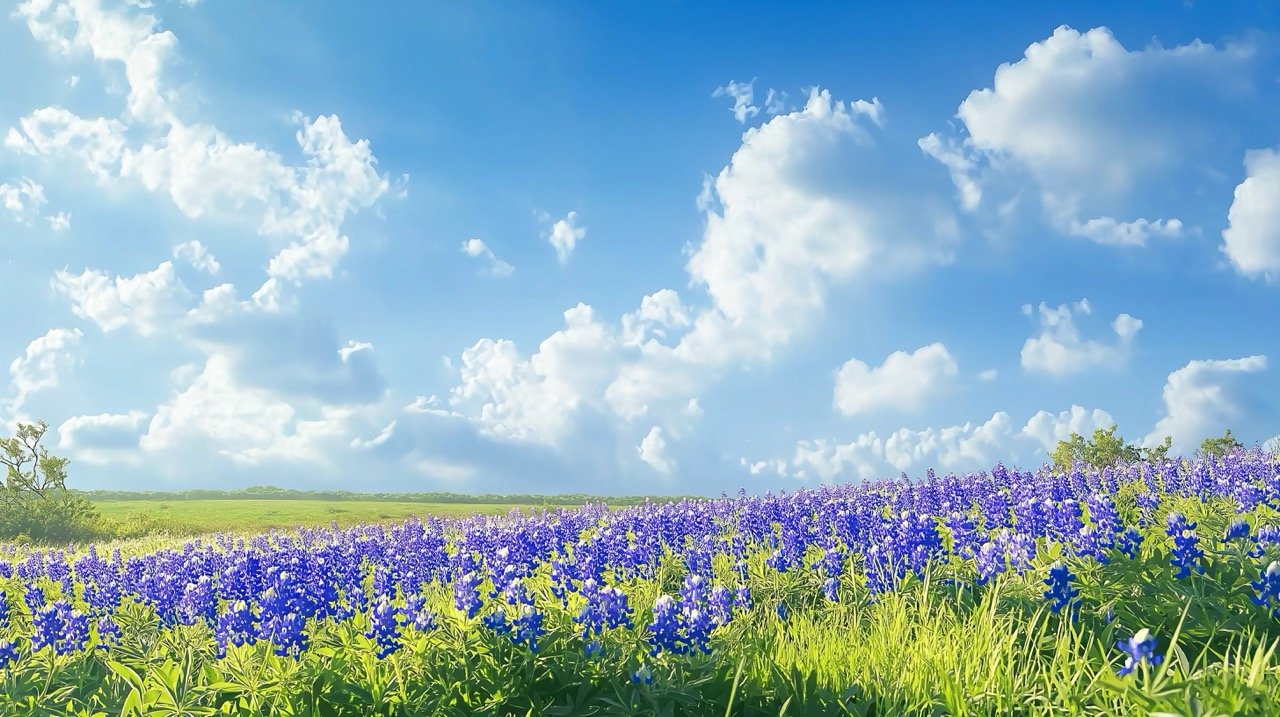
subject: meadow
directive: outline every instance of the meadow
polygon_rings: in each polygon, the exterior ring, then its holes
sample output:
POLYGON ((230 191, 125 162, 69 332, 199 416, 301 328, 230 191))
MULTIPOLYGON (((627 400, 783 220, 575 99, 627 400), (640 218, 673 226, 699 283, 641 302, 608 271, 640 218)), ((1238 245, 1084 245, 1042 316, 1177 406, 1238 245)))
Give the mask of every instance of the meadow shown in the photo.
POLYGON ((112 548, 0 549, 0 709, 0 714, 583 715, 997 715, 1275 715, 1280 693, 1280 458, 1255 449, 1218 457, 1137 462, 1102 469, 1020 471, 997 465, 988 472, 836 486, 779 494, 608 507, 598 504, 508 514, 306 529, 247 538, 229 535, 112 548))
POLYGON ((353 500, 225 498, 221 499, 104 500, 92 501, 104 518, 118 524, 125 535, 142 535, 160 533, 185 536, 222 532, 243 533, 328 525, 334 523, 340 526, 401 521, 411 517, 462 517, 476 514, 497 515, 530 507, 514 504, 488 503, 433 503, 390 500, 353 500))

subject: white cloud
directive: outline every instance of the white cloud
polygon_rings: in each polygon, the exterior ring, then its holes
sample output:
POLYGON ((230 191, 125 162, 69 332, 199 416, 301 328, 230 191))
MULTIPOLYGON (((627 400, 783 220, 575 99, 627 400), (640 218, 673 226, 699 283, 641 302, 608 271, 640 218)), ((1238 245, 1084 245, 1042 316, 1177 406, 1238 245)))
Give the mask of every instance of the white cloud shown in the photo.
MULTIPOLYGON (((577 242, 586 237, 587 227, 576 227, 577 212, 570 211, 564 219, 557 220, 544 235, 555 250, 560 264, 565 263, 576 246, 577 242)), ((544 221, 549 220, 548 216, 544 221)))
POLYGON ((640 459, 657 471, 665 475, 670 475, 675 467, 675 463, 667 454, 667 445, 662 433, 661 427, 655 426, 650 429, 636 449, 640 459))
POLYGON ((70 212, 60 212, 54 215, 50 215, 46 217, 51 229, 56 232, 62 232, 70 230, 70 212))
POLYGON ((993 381, 998 377, 998 371, 995 369, 987 369, 980 372, 978 375, 979 380, 988 382, 993 381))
POLYGON ((15 184, 0 183, 0 208, 9 214, 12 219, 29 224, 39 213, 46 200, 43 186, 28 177, 24 177, 15 184))
POLYGON ((28 344, 23 354, 10 363, 11 387, 15 395, 9 406, 9 414, 17 414, 32 393, 57 387, 59 366, 68 366, 73 360, 72 349, 83 335, 80 330, 54 328, 28 344))
POLYGON ((452 390, 450 404, 475 418, 485 433, 507 439, 557 445, 567 437, 583 404, 602 407, 604 391, 617 367, 619 345, 609 328, 597 320, 591 307, 580 304, 564 313, 565 327, 542 342, 537 352, 525 360, 511 341, 482 339, 462 353, 459 385, 452 390))
POLYGON ((176 277, 172 262, 164 261, 154 270, 127 278, 120 276, 111 281, 104 272, 88 269, 77 275, 61 270, 56 272, 51 284, 54 290, 65 295, 73 302, 72 309, 76 315, 94 321, 106 333, 130 324, 141 336, 148 336, 169 325, 183 314, 184 308, 193 298, 181 280, 176 277))
MULTIPOLYGON (((1141 246, 1153 237, 1178 237, 1188 230, 1177 218, 1116 217, 1145 209, 1161 213, 1161 206, 1142 199, 1190 184, 1189 173, 1200 173, 1206 157, 1222 147, 1213 130, 1217 119, 1250 98, 1250 48, 1242 46, 1217 47, 1198 41, 1168 49, 1155 43, 1141 50, 1127 51, 1104 26, 1081 33, 1064 25, 1043 41, 1030 44, 1021 59, 998 66, 991 87, 971 92, 958 108, 957 116, 963 125, 962 139, 930 134, 920 141, 921 148, 948 168, 964 208, 973 211, 993 193, 999 205, 1028 185, 1037 190, 1043 214, 1056 231, 1105 244, 1141 246)), ((1179 204, 1163 204, 1163 212, 1180 209, 1179 204)))
POLYGON ((484 435, 557 447, 560 451, 590 450, 576 440, 584 430, 613 430, 614 440, 633 431, 636 420, 661 428, 664 441, 684 435, 702 410, 690 410, 702 389, 727 368, 765 362, 821 318, 830 286, 874 274, 879 277, 949 260, 954 235, 950 209, 913 183, 897 202, 886 202, 886 180, 897 161, 884 154, 872 132, 884 123, 883 107, 877 100, 846 103, 814 88, 804 108, 747 130, 730 163, 706 185, 700 207, 708 220, 700 243, 687 248, 687 270, 695 288, 704 288, 710 304, 694 308, 669 288, 648 295, 615 326, 600 323, 585 305, 566 312, 566 328, 547 339, 533 356, 526 359, 509 340, 481 339, 463 353, 458 384, 449 402, 478 426, 484 435))
POLYGON ((889 478, 903 472, 910 474, 933 468, 957 472, 987 470, 997 462, 1015 466, 1027 461, 1037 464, 1045 459, 1058 440, 1066 438, 1070 432, 1091 433, 1094 428, 1110 426, 1113 421, 1107 412, 1096 409, 1092 411, 1073 405, 1069 410, 1056 414, 1040 410, 1019 430, 1005 411, 998 411, 982 424, 967 423, 939 428, 914 429, 903 427, 883 438, 874 431, 864 432, 845 444, 828 438, 798 441, 791 459, 739 460, 752 476, 771 471, 779 476, 803 480, 816 479, 825 482, 850 479, 867 480, 889 478))
POLYGON ((766 95, 765 108, 766 115, 772 116, 786 112, 795 111, 793 107, 789 109, 787 103, 788 93, 784 91, 778 91, 773 88, 769 88, 766 95))
POLYGON ((358 342, 350 339, 345 347, 340 348, 338 352, 341 360, 344 364, 348 362, 352 354, 361 351, 372 351, 374 347, 372 343, 368 342, 358 342))
POLYGON ((850 358, 838 371, 834 391, 834 404, 843 415, 851 416, 883 409, 911 412, 921 409, 928 400, 947 387, 958 374, 958 365, 944 345, 936 342, 920 348, 909 354, 904 351, 897 351, 889 355, 880 366, 871 369, 865 362, 850 358))
POLYGON ((199 240, 190 240, 174 247, 173 252, 174 258, 183 260, 191 264, 193 268, 216 276, 220 269, 220 264, 199 240))
MULTIPOLYGON (((1059 377, 1077 374, 1096 367, 1119 369, 1128 362, 1134 337, 1143 325, 1142 321, 1124 313, 1119 314, 1111 325, 1117 337, 1115 344, 1105 344, 1095 340, 1083 338, 1075 324, 1075 316, 1087 316, 1093 312, 1086 298, 1072 305, 1063 304, 1053 309, 1042 302, 1039 307, 1040 334, 1025 341, 1021 354, 1022 367, 1027 371, 1043 373, 1059 377)), ((1032 310, 1030 305, 1024 305, 1023 312, 1030 315, 1032 310)))
POLYGON ((147 417, 145 412, 134 410, 124 414, 104 414, 73 416, 58 426, 59 448, 69 452, 74 459, 94 464, 112 464, 139 465, 141 461, 136 449, 147 417))
POLYGON ((1022 430, 1022 434, 1040 444, 1046 453, 1051 452, 1060 441, 1069 439, 1072 432, 1088 438, 1092 436, 1095 430, 1107 428, 1116 423, 1108 412, 1100 409, 1088 410, 1074 403, 1069 410, 1055 414, 1042 410, 1032 416, 1022 430))
POLYGON ((1166 413, 1157 423, 1145 440, 1145 445, 1158 445, 1166 435, 1172 437, 1172 452, 1188 454, 1195 450, 1204 438, 1220 434, 1233 422, 1247 418, 1248 393, 1240 386, 1244 375, 1265 370, 1267 366, 1267 356, 1255 355, 1247 357, 1225 360, 1193 360, 1185 366, 1170 373, 1162 392, 1166 413))
POLYGON ((1233 201, 1228 214, 1229 226, 1222 232, 1223 242, 1221 249, 1238 272, 1252 278, 1263 277, 1270 282, 1280 279, 1280 153, 1270 149, 1248 151, 1245 156, 1246 178, 1235 188, 1233 201))
POLYGON ((104 10, 97 0, 76 0, 72 2, 52 2, 48 0, 28 0, 17 6, 17 15, 24 18, 33 36, 66 56, 78 51, 87 51, 98 60, 120 62, 129 85, 128 110, 133 117, 153 121, 163 121, 170 117, 168 105, 170 99, 162 89, 161 74, 177 43, 173 34, 167 31, 157 31, 158 19, 145 13, 128 14, 104 10))
POLYGON ((60 107, 46 107, 18 120, 21 130, 11 127, 5 136, 4 143, 6 147, 29 155, 79 159, 99 181, 108 182, 118 171, 125 150, 124 125, 117 120, 101 118, 86 120, 60 107))
POLYGON ((996 412, 987 422, 976 426, 970 423, 938 429, 928 428, 921 430, 899 429, 884 441, 884 459, 897 470, 904 471, 922 465, 937 465, 946 470, 959 470, 972 466, 989 466, 998 460, 1005 459, 1010 437, 1015 434, 1008 413, 996 412))
POLYGON ((747 119, 755 117, 761 109, 753 104, 753 88, 755 77, 751 81, 743 83, 731 81, 725 86, 719 87, 712 94, 712 98, 729 97, 735 101, 731 110, 739 123, 745 123, 747 119))
POLYGON ((473 258, 486 258, 489 264, 486 270, 487 275, 497 278, 505 278, 513 273, 514 267, 507 262, 497 258, 493 251, 481 240, 476 237, 462 242, 462 252, 473 258))
POLYGON ((357 409, 321 405, 314 420, 303 419, 291 403, 280 400, 270 391, 242 385, 235 379, 231 360, 219 354, 211 354, 202 370, 189 386, 178 392, 165 404, 158 407, 145 433, 139 438, 139 446, 145 454, 161 454, 177 461, 193 455, 220 455, 240 464, 258 465, 266 461, 324 463, 336 447, 350 446, 351 437, 364 427, 356 425, 357 409))

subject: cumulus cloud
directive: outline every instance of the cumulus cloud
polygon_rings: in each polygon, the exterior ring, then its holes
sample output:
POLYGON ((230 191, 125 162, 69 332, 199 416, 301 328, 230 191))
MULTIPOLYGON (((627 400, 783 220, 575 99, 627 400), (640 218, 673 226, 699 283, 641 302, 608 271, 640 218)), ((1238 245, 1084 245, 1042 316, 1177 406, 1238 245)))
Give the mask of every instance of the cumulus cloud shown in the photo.
POLYGON ((14 184, 0 183, 0 208, 10 215, 12 219, 29 224, 39 213, 41 208, 46 202, 43 186, 27 177, 23 177, 14 184))
MULTIPOLYGON (((577 212, 569 211, 565 218, 555 221, 544 235, 551 246, 555 249, 558 260, 561 264, 565 263, 579 241, 586 237, 587 227, 576 226, 577 218, 577 212)), ((550 221, 550 216, 544 215, 543 221, 550 221)))
POLYGON ((1101 409, 1088 410, 1078 405, 1072 405, 1069 410, 1054 414, 1044 410, 1039 411, 1031 417, 1021 431, 1023 435, 1036 441, 1049 454, 1057 445, 1059 441, 1068 440, 1073 433, 1089 438, 1098 429, 1105 429, 1116 423, 1108 412, 1101 409))
POLYGON ((770 472, 782 477, 825 482, 854 479, 863 480, 890 478, 899 473, 916 473, 932 467, 957 472, 986 470, 997 462, 1017 465, 1023 461, 1037 463, 1043 461, 1059 440, 1066 438, 1073 431, 1090 435, 1094 428, 1110 426, 1113 421, 1106 411, 1073 405, 1069 410, 1054 414, 1044 410, 1037 412, 1019 429, 1005 411, 997 411, 986 422, 917 429, 903 427, 885 436, 869 430, 846 442, 825 438, 798 441, 792 457, 751 461, 743 457, 739 462, 752 476, 770 472))
POLYGON ((73 311, 77 316, 94 321, 106 333, 129 325, 142 336, 149 336, 170 324, 184 313, 185 308, 194 298, 175 273, 172 262, 164 261, 154 270, 130 277, 116 276, 113 281, 104 272, 88 269, 78 274, 72 274, 64 270, 57 271, 50 284, 54 290, 70 299, 73 311))
POLYGON ((10 362, 11 386, 14 396, 9 405, 9 413, 14 416, 25 404, 26 400, 32 393, 58 387, 60 367, 65 367, 73 361, 72 349, 83 335, 80 330, 55 328, 28 344, 23 354, 10 362))
POLYGON ((94 464, 112 464, 139 465, 141 461, 136 449, 148 415, 144 411, 134 410, 124 414, 103 414, 73 416, 58 426, 59 447, 70 454, 73 459, 94 464))
POLYGON ((1169 374, 1162 392, 1166 412, 1145 439, 1145 444, 1151 446, 1160 444, 1165 436, 1172 436, 1172 452, 1189 454, 1196 449, 1205 437, 1219 435, 1234 422, 1248 417, 1250 404, 1247 392, 1243 387, 1247 375, 1265 370, 1269 364, 1265 355, 1253 355, 1247 357, 1224 360, 1194 360, 1169 374))
POLYGON ((173 257, 187 262, 194 268, 216 276, 220 269, 220 264, 199 240, 190 240, 174 247, 173 252, 173 257))
POLYGON ((675 466, 674 462, 667 454, 667 445, 660 426, 653 426, 637 447, 637 452, 641 460, 658 472, 667 475, 671 474, 675 466))
POLYGON ((760 108, 753 104, 753 88, 755 77, 751 81, 743 83, 731 81, 726 85, 718 88, 712 93, 712 98, 727 97, 733 98, 734 103, 731 110, 736 120, 740 123, 745 123, 747 119, 754 117, 760 112, 760 108))
POLYGON ((1248 151, 1245 156, 1246 178, 1234 189, 1234 198, 1228 214, 1229 226, 1222 232, 1223 242, 1221 249, 1238 272, 1252 278, 1263 277, 1268 281, 1280 280, 1280 153, 1270 149, 1248 151))
POLYGON ((976 211, 993 194, 998 206, 1017 198, 1025 185, 1035 189, 1043 215, 1057 232, 1105 244, 1141 246, 1153 238, 1179 237, 1189 230, 1177 217, 1131 217, 1133 211, 1176 212, 1179 205, 1156 202, 1147 197, 1168 195, 1188 181, 1222 145, 1212 130, 1214 119, 1250 100, 1252 49, 1242 46, 1217 47, 1200 41, 1169 48, 1154 44, 1139 50, 1126 50, 1104 26, 1083 33, 1063 25, 1047 39, 1030 44, 1021 59, 998 66, 991 87, 972 91, 956 111, 964 132, 952 137, 934 133, 920 140, 921 149, 947 167, 965 210, 976 211))
MULTIPOLYGON (((1072 305, 1063 304, 1053 309, 1042 301, 1038 310, 1040 326, 1040 335, 1027 339, 1021 351, 1021 363, 1025 370, 1060 377, 1076 374, 1095 368, 1119 369, 1127 363, 1132 348, 1133 338, 1143 326, 1143 321, 1124 313, 1119 314, 1111 324, 1117 339, 1113 345, 1082 337, 1075 321, 1078 316, 1089 316, 1093 311, 1086 298, 1072 305)), ((1032 315, 1032 306, 1023 305, 1023 314, 1032 315)))
POLYGON ((872 368, 862 361, 850 359, 837 372, 834 396, 835 407, 844 415, 849 416, 885 409, 909 412, 917 411, 958 376, 958 365, 944 345, 935 343, 920 348, 909 354, 904 351, 897 351, 889 355, 880 366, 872 368))
POLYGON ((878 277, 949 261, 955 236, 953 218, 945 203, 913 184, 893 201, 886 200, 897 162, 885 153, 878 138, 885 111, 879 100, 845 102, 816 87, 803 108, 746 130, 741 145, 721 172, 706 181, 699 206, 707 222, 700 242, 687 248, 687 269, 693 288, 705 291, 707 303, 692 306, 673 289, 652 292, 616 324, 601 322, 586 305, 566 312, 566 328, 548 338, 531 357, 523 355, 511 341, 485 338, 463 352, 459 383, 450 396, 451 407, 476 424, 487 437, 589 451, 579 433, 587 427, 638 438, 636 422, 659 427, 668 452, 702 412, 689 410, 705 386, 729 368, 766 362, 822 318, 830 287, 874 275, 878 277))
POLYGON ((481 240, 477 238, 472 238, 462 243, 462 252, 473 258, 484 258, 488 263, 485 273, 490 276, 497 278, 505 278, 513 273, 514 267, 507 262, 497 258, 493 251, 481 240))

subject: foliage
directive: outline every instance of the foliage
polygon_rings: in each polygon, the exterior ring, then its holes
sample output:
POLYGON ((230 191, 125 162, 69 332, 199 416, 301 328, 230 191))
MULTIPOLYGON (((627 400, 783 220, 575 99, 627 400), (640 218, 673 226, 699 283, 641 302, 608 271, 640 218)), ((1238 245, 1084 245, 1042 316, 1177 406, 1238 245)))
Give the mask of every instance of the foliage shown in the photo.
POLYGON ((253 541, 218 538, 122 553, 0 550, 0 696, 0 715, 34 714, 615 715, 1266 714, 1280 697, 1280 462, 1273 454, 1255 451, 1189 461, 1129 464, 1111 470, 1017 471, 998 465, 988 473, 804 490, 784 495, 655 504, 621 510, 581 509, 273 534, 253 541))
POLYGON ((1068 440, 1060 441, 1050 457, 1059 469, 1068 470, 1075 464, 1086 464, 1095 468, 1101 468, 1114 465, 1119 462, 1135 462, 1143 456, 1140 449, 1125 442, 1122 436, 1116 435, 1117 425, 1113 424, 1105 429, 1096 429, 1091 440, 1086 439, 1076 432, 1072 432, 1068 440))
POLYGON ((48 425, 42 421, 37 425, 20 423, 15 437, 0 439, 0 460, 6 467, 7 471, 0 495, 0 539, 53 543, 95 539, 105 534, 100 517, 90 501, 67 491, 65 485, 68 459, 51 456, 41 443, 48 425))
POLYGON ((1201 454, 1209 456, 1222 456, 1239 450, 1243 450, 1244 446, 1232 434, 1228 427, 1222 437, 1211 437, 1207 438, 1202 442, 1199 450, 1201 454))

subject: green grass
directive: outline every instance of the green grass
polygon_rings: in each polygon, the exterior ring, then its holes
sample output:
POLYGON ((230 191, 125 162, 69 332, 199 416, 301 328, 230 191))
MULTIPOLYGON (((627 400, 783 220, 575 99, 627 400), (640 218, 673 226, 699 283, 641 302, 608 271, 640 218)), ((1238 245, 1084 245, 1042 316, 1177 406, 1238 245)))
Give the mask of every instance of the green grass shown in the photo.
POLYGON ((127 536, 166 533, 177 535, 193 535, 217 532, 258 532, 299 527, 326 526, 334 522, 342 526, 365 523, 396 522, 412 516, 423 517, 431 516, 448 517, 467 516, 478 513, 494 515, 505 514, 513 509, 528 510, 530 506, 503 504, 430 503, 385 501, 254 499, 224 499, 210 500, 190 499, 169 501, 155 500, 122 500, 93 502, 104 518, 120 525, 127 536))

